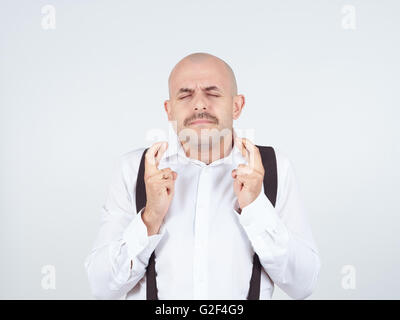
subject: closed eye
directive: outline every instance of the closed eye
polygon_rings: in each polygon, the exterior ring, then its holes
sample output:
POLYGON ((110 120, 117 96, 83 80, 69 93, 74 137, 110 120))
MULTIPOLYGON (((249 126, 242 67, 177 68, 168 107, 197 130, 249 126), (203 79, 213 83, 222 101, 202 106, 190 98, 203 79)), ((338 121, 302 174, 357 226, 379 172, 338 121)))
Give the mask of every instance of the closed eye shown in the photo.
MULTIPOLYGON (((183 96, 182 96, 177 99, 181 100, 187 98, 191 96, 191 94, 183 96)), ((220 97, 220 95, 216 94, 212 94, 208 93, 208 96, 216 97, 220 97)))

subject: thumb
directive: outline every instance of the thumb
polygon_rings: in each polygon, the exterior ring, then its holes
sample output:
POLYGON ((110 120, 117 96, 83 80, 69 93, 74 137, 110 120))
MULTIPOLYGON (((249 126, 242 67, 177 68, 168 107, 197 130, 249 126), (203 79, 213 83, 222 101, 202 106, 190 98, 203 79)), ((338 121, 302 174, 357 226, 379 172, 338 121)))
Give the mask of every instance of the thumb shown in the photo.
POLYGON ((233 184, 235 194, 237 195, 241 192, 242 188, 242 183, 237 179, 234 180, 234 186, 233 184))

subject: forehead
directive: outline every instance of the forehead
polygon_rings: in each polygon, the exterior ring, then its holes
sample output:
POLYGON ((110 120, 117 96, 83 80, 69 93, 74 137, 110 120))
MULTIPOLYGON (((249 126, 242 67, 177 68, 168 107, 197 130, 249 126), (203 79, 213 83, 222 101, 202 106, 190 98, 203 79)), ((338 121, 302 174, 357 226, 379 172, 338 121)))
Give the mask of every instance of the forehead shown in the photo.
POLYGON ((191 88, 195 89, 199 87, 217 86, 224 91, 229 90, 231 79, 226 67, 213 61, 209 61, 201 63, 185 63, 176 66, 171 75, 170 82, 170 89, 172 93, 176 93, 181 88, 191 88))

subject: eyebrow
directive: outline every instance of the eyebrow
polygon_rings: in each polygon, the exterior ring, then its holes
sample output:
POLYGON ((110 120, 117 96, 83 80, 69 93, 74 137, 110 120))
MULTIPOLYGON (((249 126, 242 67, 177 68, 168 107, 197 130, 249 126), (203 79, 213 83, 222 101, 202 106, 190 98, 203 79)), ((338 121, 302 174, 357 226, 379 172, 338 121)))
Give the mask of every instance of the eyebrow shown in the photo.
MULTIPOLYGON (((217 91, 221 92, 221 91, 217 86, 213 85, 211 86, 207 86, 209 87, 202 88, 202 90, 207 92, 210 91, 217 91)), ((186 92, 193 93, 194 91, 194 89, 188 88, 180 88, 177 94, 178 95, 182 93, 188 93, 186 92)))

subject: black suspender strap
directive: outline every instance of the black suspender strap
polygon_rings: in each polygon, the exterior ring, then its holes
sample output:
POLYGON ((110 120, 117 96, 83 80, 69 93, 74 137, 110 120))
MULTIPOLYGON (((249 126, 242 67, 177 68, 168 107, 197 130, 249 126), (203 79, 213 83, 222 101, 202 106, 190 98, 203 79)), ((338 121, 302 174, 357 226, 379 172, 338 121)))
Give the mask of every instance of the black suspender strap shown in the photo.
MULTIPOLYGON (((277 169, 276 156, 273 147, 258 146, 261 155, 265 173, 263 182, 265 194, 268 198, 274 207, 275 206, 277 193, 277 169)), ((153 252, 150 258, 146 271, 146 300, 158 300, 155 266, 155 253, 153 252)), ((261 266, 258 255, 255 252, 253 260, 253 267, 249 291, 247 298, 249 300, 258 300, 260 296, 261 270, 261 266)), ((137 214, 146 205, 146 195, 144 177, 144 165, 145 155, 148 149, 148 148, 143 152, 140 164, 138 174, 136 188, 136 204, 137 214)))
MULTIPOLYGON (((148 149, 147 147, 142 155, 138 173, 136 188, 136 205, 137 213, 139 213, 146 204, 146 192, 144 178, 144 170, 145 168, 144 163, 145 159, 145 155, 148 149)), ((148 265, 146 269, 146 300, 158 300, 156 281, 155 262, 155 253, 153 252, 149 260, 148 265)))
MULTIPOLYGON (((275 206, 277 191, 277 169, 276 158, 275 153, 273 148, 271 147, 260 146, 256 145, 259 149, 261 156, 265 173, 264 174, 264 192, 272 204, 274 206, 275 206)), ((259 300, 260 296, 261 274, 261 266, 258 255, 255 252, 253 259, 253 267, 249 291, 247 298, 249 300, 259 300)))

